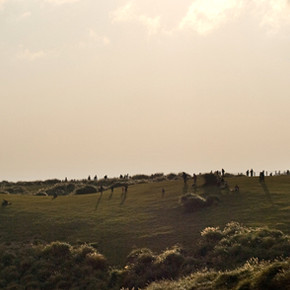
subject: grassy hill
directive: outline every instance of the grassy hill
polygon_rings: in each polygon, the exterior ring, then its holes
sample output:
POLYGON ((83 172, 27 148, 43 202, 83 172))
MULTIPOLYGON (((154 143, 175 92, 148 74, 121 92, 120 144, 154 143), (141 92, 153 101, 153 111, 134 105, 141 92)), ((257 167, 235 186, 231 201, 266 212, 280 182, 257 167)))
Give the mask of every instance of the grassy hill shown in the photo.
POLYGON ((229 221, 236 221, 248 226, 267 226, 281 230, 288 235, 290 231, 290 176, 280 176, 266 177, 265 183, 261 184, 257 177, 250 178, 244 177, 227 177, 226 180, 232 189, 237 183, 241 189, 239 193, 229 192, 212 187, 203 187, 204 179, 198 176, 197 185, 197 194, 211 194, 217 196, 220 201, 217 205, 201 209, 192 213, 185 213, 178 201, 180 196, 187 191, 191 191, 192 180, 188 180, 188 188, 184 186, 182 179, 143 183, 130 186, 126 197, 122 199, 122 188, 116 188, 112 196, 110 190, 99 193, 80 195, 71 194, 58 197, 54 199, 50 196, 38 196, 32 195, 43 186, 28 183, 22 186, 26 194, 1 194, 0 197, 7 199, 12 205, 0 208, 0 243, 19 242, 25 242, 35 240, 42 240, 49 242, 58 240, 68 242, 72 244, 91 243, 97 246, 98 250, 107 257, 110 264, 124 264, 125 258, 132 249, 146 247, 159 252, 178 243, 190 251, 200 237, 200 232, 207 226, 224 227, 229 221), (166 189, 165 194, 162 198, 162 188, 166 189))

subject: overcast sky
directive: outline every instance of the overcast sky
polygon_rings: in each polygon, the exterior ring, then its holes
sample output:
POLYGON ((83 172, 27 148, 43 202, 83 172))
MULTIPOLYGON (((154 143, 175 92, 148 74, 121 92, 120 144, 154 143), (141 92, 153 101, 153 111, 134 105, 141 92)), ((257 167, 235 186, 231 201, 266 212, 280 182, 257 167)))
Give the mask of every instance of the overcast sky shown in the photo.
POLYGON ((290 0, 158 0, 108 0, 104 1, 88 0, 0 0, 0 174, 0 180, 29 180, 55 178, 84 178, 89 175, 94 176, 162 172, 166 173, 185 171, 191 174, 224 168, 231 172, 243 172, 248 169, 283 170, 290 168, 290 0))

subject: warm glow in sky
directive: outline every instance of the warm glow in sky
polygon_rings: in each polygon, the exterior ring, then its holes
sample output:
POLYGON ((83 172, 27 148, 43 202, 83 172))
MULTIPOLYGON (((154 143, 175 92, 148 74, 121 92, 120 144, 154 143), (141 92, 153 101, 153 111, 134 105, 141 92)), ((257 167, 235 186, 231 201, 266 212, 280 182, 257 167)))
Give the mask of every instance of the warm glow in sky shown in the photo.
POLYGON ((94 176, 162 172, 167 173, 185 171, 191 174, 224 168, 231 172, 244 172, 248 169, 263 170, 290 170, 290 0, 158 0, 102 0, 0 0, 0 126, 1 138, 0 180, 29 180, 55 178, 84 178, 89 175, 94 176))

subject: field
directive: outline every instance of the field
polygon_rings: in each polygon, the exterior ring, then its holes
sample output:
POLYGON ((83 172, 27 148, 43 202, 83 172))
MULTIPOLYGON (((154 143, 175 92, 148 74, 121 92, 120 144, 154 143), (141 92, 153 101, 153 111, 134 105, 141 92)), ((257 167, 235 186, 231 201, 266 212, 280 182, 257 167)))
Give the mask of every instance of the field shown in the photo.
POLYGON ((229 221, 235 221, 249 227, 264 226, 281 230, 286 234, 290 234, 290 176, 280 176, 266 177, 264 184, 259 182, 257 177, 250 178, 243 176, 230 176, 226 178, 230 188, 238 184, 241 190, 237 193, 219 190, 215 187, 203 187, 204 179, 199 175, 197 182, 197 193, 215 195, 221 201, 217 204, 191 213, 186 213, 178 202, 183 193, 191 190, 192 180, 189 180, 186 188, 181 178, 174 180, 164 180, 156 182, 149 182, 131 185, 126 196, 122 198, 122 189, 116 187, 112 195, 109 189, 101 193, 81 195, 69 194, 52 199, 52 196, 37 196, 33 195, 42 187, 28 182, 24 187, 27 194, 0 194, 0 198, 6 199, 13 204, 0 208, 0 243, 26 242, 39 240, 47 242, 62 241, 75 245, 84 243, 93 244, 99 252, 105 255, 111 265, 124 265, 126 257, 132 249, 146 247, 158 252, 179 243, 190 252, 200 238, 200 232, 207 227, 224 227, 229 221), (166 190, 162 198, 162 188, 166 190))

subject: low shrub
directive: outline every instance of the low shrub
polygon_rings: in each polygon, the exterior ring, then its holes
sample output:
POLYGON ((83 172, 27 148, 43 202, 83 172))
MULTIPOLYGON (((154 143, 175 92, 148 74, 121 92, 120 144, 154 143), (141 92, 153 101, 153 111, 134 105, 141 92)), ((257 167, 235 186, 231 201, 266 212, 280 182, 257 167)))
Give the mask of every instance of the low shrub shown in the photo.
POLYGON ((265 260, 273 260, 278 257, 287 257, 290 252, 290 241, 289 236, 285 235, 280 231, 274 230, 267 228, 252 228, 243 226, 235 221, 227 224, 223 230, 211 227, 205 228, 201 233, 203 241, 202 247, 206 247, 207 250, 205 255, 208 262, 216 268, 219 269, 230 269, 241 265, 251 258, 254 257, 265 260))
POLYGON ((57 184, 50 188, 45 190, 46 193, 51 196, 58 195, 67 195, 71 193, 75 190, 75 185, 72 183, 59 183, 61 184, 57 184))
POLYGON ((232 289, 242 290, 275 289, 289 289, 290 281, 290 259, 268 262, 259 262, 255 260, 247 262, 242 266, 230 271, 224 271, 206 270, 192 273, 191 275, 184 277, 177 281, 165 280, 152 283, 145 288, 145 290, 160 290, 167 289, 165 290, 185 289, 215 289, 219 290, 232 289))
POLYGON ((178 175, 174 173, 169 173, 171 174, 167 174, 166 177, 168 180, 173 180, 179 177, 178 176, 178 175))
POLYGON ((180 203, 183 207, 186 212, 189 212, 194 211, 207 206, 207 202, 206 199, 197 194, 193 193, 188 193, 180 197, 180 203))
POLYGON ((82 187, 76 190, 75 193, 78 194, 86 194, 97 193, 97 189, 93 186, 88 185, 83 187, 82 187))
POLYGON ((57 259, 63 259, 67 258, 71 256, 71 251, 72 247, 67 243, 61 242, 56 241, 58 242, 53 242, 50 244, 44 247, 42 253, 45 257, 57 259))
POLYGON ((139 249, 133 251, 128 255, 127 262, 124 273, 124 279, 123 286, 130 289, 134 287, 143 287, 150 282, 157 280, 169 278, 173 279, 174 278, 178 277, 181 272, 182 266, 185 260, 180 247, 176 246, 171 249, 168 249, 158 255, 153 254, 153 252, 147 248, 139 249))
POLYGON ((107 286, 110 281, 110 274, 107 261, 105 257, 99 253, 93 248, 87 245, 83 245, 78 247, 73 247, 67 243, 61 242, 53 242, 49 244, 40 244, 36 245, 30 244, 12 244, 8 246, 0 245, 0 288, 3 289, 105 289, 112 289, 107 286))

